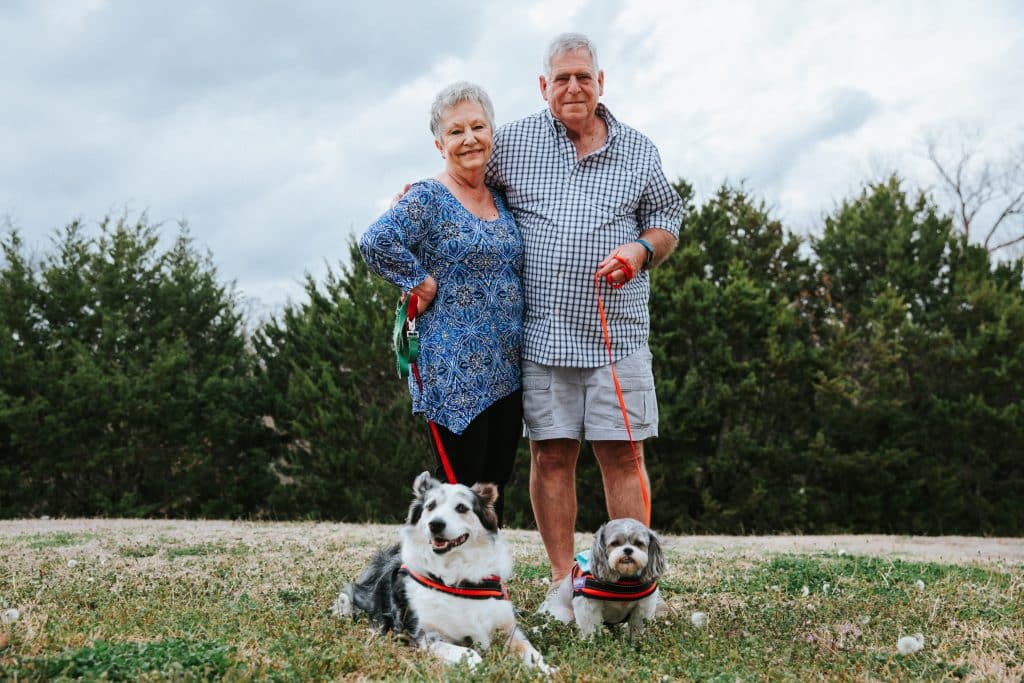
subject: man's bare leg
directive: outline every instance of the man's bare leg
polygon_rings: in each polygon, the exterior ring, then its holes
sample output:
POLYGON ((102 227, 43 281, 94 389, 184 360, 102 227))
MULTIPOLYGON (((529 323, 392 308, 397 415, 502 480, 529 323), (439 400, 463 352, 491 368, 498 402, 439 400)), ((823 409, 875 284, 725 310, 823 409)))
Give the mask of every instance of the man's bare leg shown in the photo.
MULTIPOLYGON (((628 441, 597 441, 591 443, 601 471, 609 519, 630 517, 649 524, 642 491, 632 450, 628 441)), ((636 452, 639 459, 644 486, 650 498, 650 485, 643 455, 643 442, 636 442, 636 452)))
POLYGON ((570 572, 574 556, 574 532, 577 510, 575 479, 575 469, 580 447, 579 441, 570 439, 531 441, 530 498, 536 522, 551 564, 552 583, 556 584, 570 572))

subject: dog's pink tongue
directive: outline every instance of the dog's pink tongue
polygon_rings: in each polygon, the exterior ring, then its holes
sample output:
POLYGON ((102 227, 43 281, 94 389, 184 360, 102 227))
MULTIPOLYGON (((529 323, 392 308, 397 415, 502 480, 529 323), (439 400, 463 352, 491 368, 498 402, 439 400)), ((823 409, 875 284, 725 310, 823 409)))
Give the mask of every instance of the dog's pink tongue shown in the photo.
POLYGON ((432 543, 433 547, 437 548, 441 548, 446 547, 449 543, 447 540, 434 538, 436 539, 432 539, 432 543))

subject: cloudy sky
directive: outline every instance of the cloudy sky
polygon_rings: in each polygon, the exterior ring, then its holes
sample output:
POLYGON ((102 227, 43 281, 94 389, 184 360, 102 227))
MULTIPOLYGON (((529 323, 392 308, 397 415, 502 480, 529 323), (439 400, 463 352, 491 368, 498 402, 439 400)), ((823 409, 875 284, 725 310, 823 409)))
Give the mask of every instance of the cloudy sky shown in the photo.
POLYGON ((668 176, 693 181, 702 197, 724 181, 745 181, 797 233, 813 232, 836 201, 856 191, 862 182, 896 168, 922 185, 935 181, 923 156, 925 136, 938 131, 973 131, 983 152, 993 156, 1024 139, 1024 4, 1017 0, 839 2, 597 0, 352 2, 341 0, 147 2, 143 0, 0 0, 0 229, 17 228, 32 250, 46 250, 54 230, 79 217, 93 226, 104 216, 146 213, 173 237, 178 220, 186 220, 199 246, 211 250, 222 280, 234 280, 255 316, 303 298, 301 283, 306 271, 318 278, 347 254, 347 239, 373 221, 403 183, 435 174, 441 166, 426 124, 432 95, 453 80, 476 80, 492 94, 499 124, 544 107, 537 85, 544 49, 551 36, 570 29, 587 33, 596 41, 606 77, 604 101, 621 120, 647 133, 659 147, 668 176))

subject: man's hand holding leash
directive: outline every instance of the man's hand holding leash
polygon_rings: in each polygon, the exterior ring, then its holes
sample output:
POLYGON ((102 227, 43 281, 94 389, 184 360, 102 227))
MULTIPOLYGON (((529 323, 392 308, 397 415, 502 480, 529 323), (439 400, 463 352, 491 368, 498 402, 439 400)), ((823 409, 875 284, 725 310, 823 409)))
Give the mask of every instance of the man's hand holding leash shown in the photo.
POLYGON ((631 242, 619 246, 599 263, 598 269, 595 273, 595 277, 606 280, 613 287, 621 287, 643 269, 648 260, 648 249, 639 242, 631 242))

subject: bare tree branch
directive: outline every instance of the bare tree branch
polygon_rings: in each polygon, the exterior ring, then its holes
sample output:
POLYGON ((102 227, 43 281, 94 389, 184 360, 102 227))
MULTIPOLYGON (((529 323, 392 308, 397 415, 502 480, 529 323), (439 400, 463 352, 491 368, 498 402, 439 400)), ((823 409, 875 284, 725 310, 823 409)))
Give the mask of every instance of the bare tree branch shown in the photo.
POLYGON ((1024 216, 1024 144, 1020 145, 1006 158, 995 163, 988 160, 977 161, 978 147, 977 134, 961 134, 959 150, 951 160, 943 151, 952 145, 940 135, 933 134, 926 139, 928 158, 940 178, 942 187, 954 204, 954 214, 965 240, 970 242, 973 235, 983 227, 977 224, 981 217, 995 212, 995 217, 988 226, 981 244, 991 253, 1024 242, 1024 220, 1016 220, 1024 216))
POLYGON ((1001 249, 1021 243, 1024 243, 1024 233, 1022 235, 1002 243, 996 245, 988 250, 993 253, 1001 249))
MULTIPOLYGON (((994 222, 986 237, 984 244, 987 247, 1002 223, 1009 218, 1024 215, 1024 188, 1022 188, 1015 197, 1013 197, 1002 211, 994 222)), ((1024 238, 1024 233, 1021 237, 1010 242, 993 248, 992 251, 1017 242, 1024 238)))

